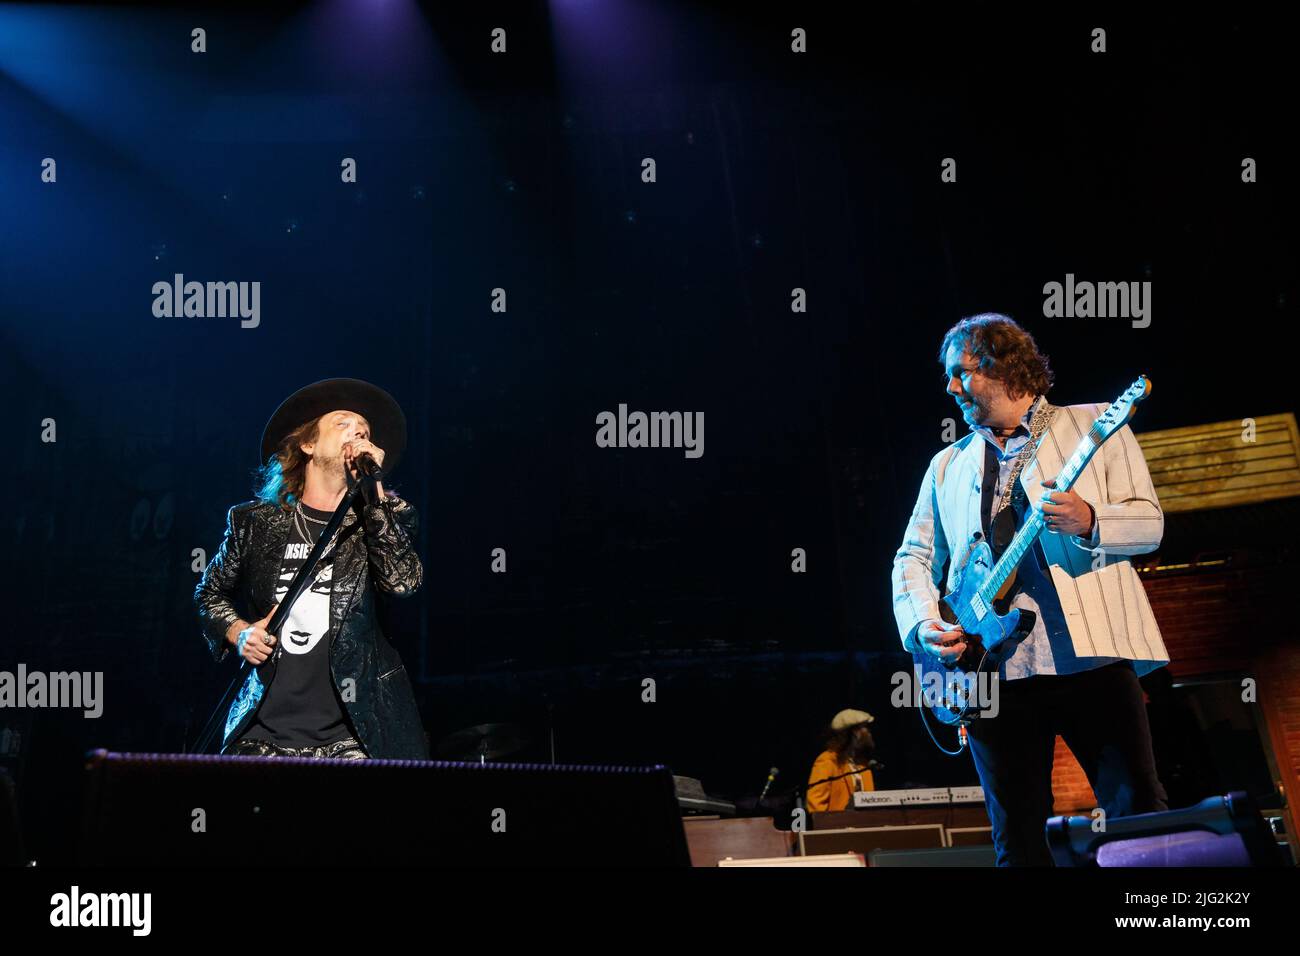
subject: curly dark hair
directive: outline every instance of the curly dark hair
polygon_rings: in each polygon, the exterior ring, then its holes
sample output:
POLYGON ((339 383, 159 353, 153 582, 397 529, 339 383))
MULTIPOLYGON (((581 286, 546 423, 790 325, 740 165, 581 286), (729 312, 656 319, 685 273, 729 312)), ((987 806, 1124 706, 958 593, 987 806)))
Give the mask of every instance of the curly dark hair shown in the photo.
POLYGON ((1046 395, 1055 380, 1046 356, 1040 352, 1032 336, 1007 315, 996 313, 982 313, 961 319, 945 334, 938 356, 940 363, 945 363, 947 352, 955 344, 978 360, 980 369, 991 378, 1002 382, 1013 399, 1028 395, 1046 395))

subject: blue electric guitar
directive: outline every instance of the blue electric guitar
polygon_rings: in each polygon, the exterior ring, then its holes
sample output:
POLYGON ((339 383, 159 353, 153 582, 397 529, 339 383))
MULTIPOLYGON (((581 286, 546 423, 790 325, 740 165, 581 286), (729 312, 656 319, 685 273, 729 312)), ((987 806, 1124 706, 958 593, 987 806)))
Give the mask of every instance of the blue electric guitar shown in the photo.
MULTIPOLYGON (((966 636, 966 650, 958 659, 944 663, 926 653, 913 654, 921 701, 943 724, 954 725, 971 721, 988 702, 985 698, 991 675, 996 674, 998 664, 1013 651, 1017 641, 1031 631, 1037 618, 1032 612, 1008 608, 1016 568, 1045 528, 1043 513, 1036 504, 1030 507, 1023 524, 996 560, 989 543, 981 538, 973 543, 951 591, 939 603, 944 622, 960 624, 966 636)), ((1137 404, 1150 394, 1151 384, 1143 375, 1095 420, 1059 473, 1054 491, 1068 491, 1101 445, 1130 420, 1137 404)))

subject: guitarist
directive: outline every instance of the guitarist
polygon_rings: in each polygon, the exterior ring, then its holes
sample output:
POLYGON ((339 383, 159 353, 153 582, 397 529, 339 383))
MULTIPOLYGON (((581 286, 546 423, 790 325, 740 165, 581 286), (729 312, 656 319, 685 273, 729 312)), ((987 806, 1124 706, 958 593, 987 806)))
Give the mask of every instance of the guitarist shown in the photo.
POLYGON ((1034 501, 1041 505, 1047 528, 1017 568, 1009 605, 1036 616, 1028 634, 1001 647, 994 686, 998 707, 970 724, 969 737, 992 825, 998 865, 1052 865, 1043 828, 1054 807, 1051 783, 1055 738, 1060 734, 1078 759, 1108 817, 1167 809, 1166 794, 1156 774, 1143 693, 1137 678, 1169 661, 1145 592, 1128 556, 1154 551, 1163 536, 1163 517, 1141 449, 1127 425, 1105 442, 1069 491, 1053 491, 1054 478, 1105 405, 1050 406, 1045 397, 1054 376, 1030 334, 1005 315, 989 313, 963 319, 945 334, 939 354, 947 389, 971 431, 931 459, 893 568, 894 611, 905 649, 949 660, 963 655, 969 645, 962 627, 942 621, 938 599, 951 590, 970 544, 982 535, 997 555, 1008 544, 1034 501))

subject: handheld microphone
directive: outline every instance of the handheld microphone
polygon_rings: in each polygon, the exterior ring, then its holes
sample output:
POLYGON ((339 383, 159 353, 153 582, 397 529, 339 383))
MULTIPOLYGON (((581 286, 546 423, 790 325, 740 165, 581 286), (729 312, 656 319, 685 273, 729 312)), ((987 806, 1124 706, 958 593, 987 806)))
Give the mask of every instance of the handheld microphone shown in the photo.
POLYGON ((368 452, 362 452, 355 456, 354 460, 361 471, 368 476, 378 476, 382 470, 371 454, 368 452))
POLYGON ((761 804, 767 795, 775 779, 779 773, 778 767, 771 767, 768 776, 757 802, 761 804))
POLYGON ((375 460, 371 454, 363 451, 354 456, 353 461, 362 476, 379 480, 383 477, 383 472, 381 467, 375 460))

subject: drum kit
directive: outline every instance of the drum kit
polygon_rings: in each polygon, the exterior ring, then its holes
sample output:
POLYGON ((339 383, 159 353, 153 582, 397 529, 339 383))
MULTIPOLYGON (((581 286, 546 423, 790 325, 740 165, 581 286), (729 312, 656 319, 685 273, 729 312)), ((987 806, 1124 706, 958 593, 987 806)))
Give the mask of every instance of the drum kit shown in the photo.
POLYGON ((483 764, 519 753, 529 744, 530 740, 519 725, 511 723, 488 723, 465 728, 455 732, 442 739, 436 747, 439 758, 448 760, 473 761, 483 764))

